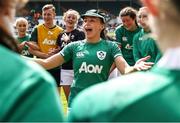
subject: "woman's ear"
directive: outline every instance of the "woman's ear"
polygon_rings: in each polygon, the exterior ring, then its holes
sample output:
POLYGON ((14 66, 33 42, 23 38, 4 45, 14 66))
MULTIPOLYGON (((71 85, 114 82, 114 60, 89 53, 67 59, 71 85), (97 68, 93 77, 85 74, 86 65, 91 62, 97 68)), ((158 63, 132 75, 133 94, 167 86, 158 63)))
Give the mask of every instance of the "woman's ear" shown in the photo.
POLYGON ((159 12, 157 7, 155 3, 155 2, 159 2, 159 0, 141 0, 141 1, 144 5, 145 6, 147 7, 150 13, 154 16, 159 16, 159 12))
POLYGON ((104 29, 105 27, 103 24, 101 28, 104 29))

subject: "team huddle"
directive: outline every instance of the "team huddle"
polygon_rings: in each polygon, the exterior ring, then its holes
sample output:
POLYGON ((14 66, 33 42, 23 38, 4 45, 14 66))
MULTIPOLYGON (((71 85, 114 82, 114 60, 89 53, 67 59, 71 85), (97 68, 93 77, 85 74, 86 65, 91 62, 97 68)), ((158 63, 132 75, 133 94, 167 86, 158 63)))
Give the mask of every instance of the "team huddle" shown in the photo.
POLYGON ((101 10, 92 9, 85 12, 85 14, 80 15, 76 10, 70 9, 64 13, 63 20, 65 24, 64 28, 53 23, 56 15, 54 6, 51 4, 43 5, 42 12, 43 23, 35 26, 31 34, 27 34, 28 22, 25 18, 18 18, 15 23, 17 31, 17 37, 14 38, 12 28, 7 28, 2 23, 7 23, 11 27, 14 19, 14 13, 10 9, 3 9, 11 6, 15 7, 17 4, 25 4, 28 0, 7 0, 6 4, 0 1, 1 11, 8 11, 8 14, 1 13, 2 18, 8 17, 8 21, 0 18, 1 22, 0 26, 1 32, 0 54, 3 59, 0 65, 3 70, 0 74, 2 77, 1 87, 2 93, 0 94, 2 98, 2 113, 0 113, 0 121, 55 121, 64 122, 62 121, 78 122, 82 121, 87 122, 94 122, 101 121, 105 122, 126 121, 179 121, 180 117, 177 103, 179 99, 178 93, 179 89, 178 84, 179 64, 178 66, 179 44, 178 39, 180 39, 174 32, 178 33, 179 0, 168 1, 142 0, 144 6, 140 8, 138 12, 133 7, 126 7, 121 10, 118 17, 122 20, 122 24, 117 27, 114 33, 116 37, 115 41, 109 40, 105 32, 106 28, 106 18, 101 10), (68 109, 67 114, 62 113, 63 106, 59 100, 60 86, 64 90, 66 98, 68 102, 68 109), (84 20, 81 27, 76 26, 80 17, 84 20), (172 6, 174 14, 166 10, 172 6), (12 71, 11 75, 6 74, 5 71, 12 71), (109 78, 113 72, 116 72, 112 78, 109 78), (168 26, 169 31, 165 30, 165 25, 168 26), (5 68, 7 62, 10 66, 5 68), (170 14, 172 18, 168 18, 170 14), (6 85, 8 89, 5 90, 6 85), (14 95, 11 96, 12 91, 14 95), (17 39, 18 43, 14 40, 17 39))

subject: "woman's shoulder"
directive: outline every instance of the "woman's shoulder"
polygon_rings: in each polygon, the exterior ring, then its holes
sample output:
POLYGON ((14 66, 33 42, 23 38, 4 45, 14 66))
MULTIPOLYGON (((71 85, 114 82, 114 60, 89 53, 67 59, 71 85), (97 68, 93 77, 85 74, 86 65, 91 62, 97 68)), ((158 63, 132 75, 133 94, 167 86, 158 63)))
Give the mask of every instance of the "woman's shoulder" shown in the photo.
POLYGON ((65 30, 61 27, 57 25, 55 25, 55 29, 56 28, 61 31, 65 30))
POLYGON ((86 42, 85 38, 84 40, 80 40, 73 42, 69 43, 69 45, 74 45, 75 46, 80 45, 84 45, 86 42))
POLYGON ((106 39, 101 40, 106 44, 113 45, 118 43, 115 41, 110 40, 106 39))
POLYGON ((120 24, 120 25, 116 27, 116 30, 121 30, 125 29, 123 25, 124 24, 120 24))

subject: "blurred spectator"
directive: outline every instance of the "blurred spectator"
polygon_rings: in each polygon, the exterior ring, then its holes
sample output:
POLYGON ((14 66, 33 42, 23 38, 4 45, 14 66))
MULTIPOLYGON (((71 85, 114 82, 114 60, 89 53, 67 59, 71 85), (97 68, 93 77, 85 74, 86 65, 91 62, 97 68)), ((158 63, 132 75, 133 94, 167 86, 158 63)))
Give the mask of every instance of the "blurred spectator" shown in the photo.
MULTIPOLYGON (((40 24, 34 28, 33 32, 32 32, 30 41, 32 41, 36 42, 36 46, 35 48, 33 44, 33 46, 29 43, 28 42, 26 43, 29 47, 29 49, 30 53, 38 57, 38 58, 42 58, 44 59, 49 57, 58 52, 59 52, 59 49, 57 43, 57 39, 59 34, 62 33, 63 29, 57 25, 54 24, 54 20, 56 15, 55 11, 55 7, 51 4, 46 4, 42 9, 42 15, 44 23, 40 24)), ((60 82, 60 67, 58 67, 51 70, 49 70, 50 74, 56 79, 57 86, 59 87, 59 92, 60 90, 59 84, 60 82)))
MULTIPOLYGON (((65 28, 64 32, 59 35, 57 40, 58 44, 59 45, 61 50, 68 44, 72 42, 73 42, 85 39, 85 35, 84 32, 76 27, 79 19, 80 17, 79 13, 76 11, 71 9, 64 13, 63 19, 65 23, 65 28)), ((71 60, 66 63, 64 63, 61 67, 61 80, 60 84, 63 88, 65 93, 66 98, 68 101, 69 92, 70 94, 70 85, 72 84, 74 76, 73 67, 73 61, 71 60)))
POLYGON ((17 37, 16 37, 19 42, 18 46, 21 53, 21 55, 28 56, 28 57, 32 57, 33 55, 29 53, 28 48, 28 46, 26 46, 26 42, 29 41, 30 37, 30 36, 31 35, 27 34, 28 26, 28 21, 24 18, 21 17, 17 19, 16 20, 15 24, 17 32, 17 37))
POLYGON ((133 53, 135 61, 139 60, 139 59, 149 55, 150 56, 152 57, 148 60, 148 61, 152 62, 157 63, 161 57, 161 52, 159 50, 158 46, 156 44, 155 40, 152 38, 150 36, 151 31, 148 23, 149 18, 148 17, 148 9, 145 7, 143 7, 139 9, 138 16, 138 21, 140 25, 143 28, 134 36, 133 43, 133 53))
POLYGON ((132 66, 136 63, 135 62, 133 55, 133 39, 134 35, 140 31, 141 29, 138 25, 136 20, 136 16, 137 12, 134 8, 128 7, 125 8, 120 11, 119 17, 120 17, 122 21, 122 25, 118 26, 115 32, 116 36, 116 41, 118 42, 122 52, 123 56, 130 66, 132 66))

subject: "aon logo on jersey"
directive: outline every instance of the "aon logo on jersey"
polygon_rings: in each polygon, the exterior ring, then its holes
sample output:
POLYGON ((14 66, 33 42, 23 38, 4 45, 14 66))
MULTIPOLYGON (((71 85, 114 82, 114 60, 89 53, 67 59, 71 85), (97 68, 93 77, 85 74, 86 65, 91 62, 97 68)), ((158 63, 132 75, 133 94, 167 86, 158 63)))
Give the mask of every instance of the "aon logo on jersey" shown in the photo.
POLYGON ((101 66, 99 65, 95 65, 91 64, 87 65, 86 62, 83 62, 81 65, 80 70, 79 68, 79 73, 85 72, 86 73, 96 73, 100 74, 103 68, 102 64, 101 66))
POLYGON ((51 40, 45 39, 43 42, 43 44, 48 45, 56 45, 56 40, 51 40))

